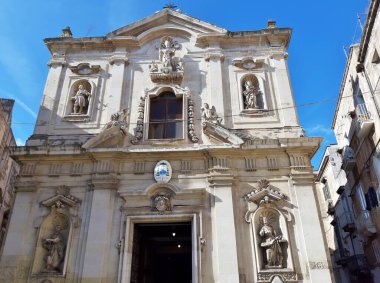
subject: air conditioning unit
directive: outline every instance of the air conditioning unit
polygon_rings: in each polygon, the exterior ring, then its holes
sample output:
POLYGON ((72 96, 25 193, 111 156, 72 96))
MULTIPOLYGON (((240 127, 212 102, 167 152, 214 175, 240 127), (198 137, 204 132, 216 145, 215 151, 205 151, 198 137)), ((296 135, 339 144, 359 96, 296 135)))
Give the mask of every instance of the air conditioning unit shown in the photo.
POLYGON ((356 159, 355 154, 352 148, 348 146, 345 146, 343 149, 342 154, 343 160, 342 165, 342 169, 345 171, 352 171, 356 163, 356 159))

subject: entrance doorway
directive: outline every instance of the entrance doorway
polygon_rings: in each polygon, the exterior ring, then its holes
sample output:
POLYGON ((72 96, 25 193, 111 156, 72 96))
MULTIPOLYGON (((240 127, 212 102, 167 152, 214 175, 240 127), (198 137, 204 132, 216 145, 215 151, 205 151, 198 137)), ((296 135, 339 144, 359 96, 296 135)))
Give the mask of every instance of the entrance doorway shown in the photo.
POLYGON ((134 224, 133 246, 132 256, 131 283, 188 283, 192 282, 192 252, 191 229, 191 222, 184 222, 182 223, 138 223, 134 224))

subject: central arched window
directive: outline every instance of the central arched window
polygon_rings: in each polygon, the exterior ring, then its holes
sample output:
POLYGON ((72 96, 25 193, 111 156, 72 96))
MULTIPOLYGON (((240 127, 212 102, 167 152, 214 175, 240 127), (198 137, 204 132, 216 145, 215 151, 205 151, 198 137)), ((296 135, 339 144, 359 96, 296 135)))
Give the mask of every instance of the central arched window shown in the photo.
POLYGON ((149 124, 149 128, 148 139, 168 139, 183 138, 183 101, 182 97, 176 97, 173 92, 162 92, 159 96, 151 98, 150 103, 149 124))

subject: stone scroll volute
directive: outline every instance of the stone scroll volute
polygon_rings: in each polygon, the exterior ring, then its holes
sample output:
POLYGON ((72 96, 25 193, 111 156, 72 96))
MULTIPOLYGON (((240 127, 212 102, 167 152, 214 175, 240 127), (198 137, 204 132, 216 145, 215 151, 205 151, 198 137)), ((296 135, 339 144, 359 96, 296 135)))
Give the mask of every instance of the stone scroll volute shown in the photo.
POLYGON ((66 264, 68 252, 70 245, 70 241, 72 229, 78 227, 79 223, 78 212, 78 208, 81 202, 80 200, 70 194, 69 189, 63 185, 57 188, 55 195, 40 203, 48 210, 48 214, 44 218, 39 228, 38 237, 36 243, 32 272, 33 276, 47 278, 45 277, 64 275, 66 270, 66 264))

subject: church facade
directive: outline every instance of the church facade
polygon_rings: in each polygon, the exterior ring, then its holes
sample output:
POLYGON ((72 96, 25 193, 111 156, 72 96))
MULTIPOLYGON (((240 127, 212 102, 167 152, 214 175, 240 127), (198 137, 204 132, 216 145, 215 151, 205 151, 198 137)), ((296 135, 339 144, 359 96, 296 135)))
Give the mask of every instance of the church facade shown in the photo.
POLYGON ((46 84, 35 130, 25 146, 14 148, 11 155, 22 165, 16 185, 16 198, 0 265, 0 282, 121 282, 125 283, 194 282, 333 282, 316 203, 314 177, 310 160, 320 145, 321 138, 305 137, 298 120, 287 67, 287 51, 292 29, 278 28, 273 20, 262 30, 232 32, 170 9, 165 9, 101 37, 75 38, 68 27, 60 37, 44 39, 52 55, 46 84))

